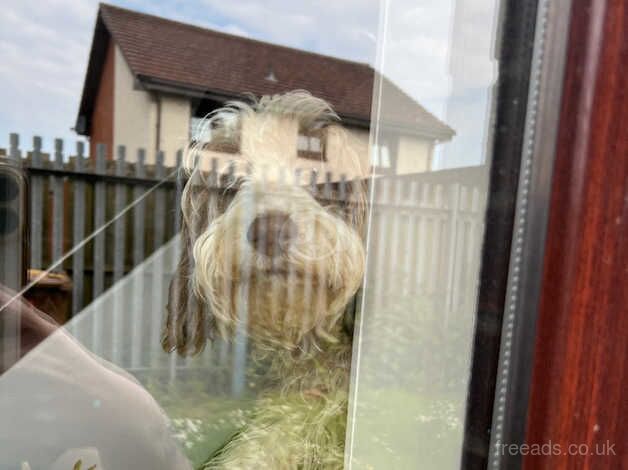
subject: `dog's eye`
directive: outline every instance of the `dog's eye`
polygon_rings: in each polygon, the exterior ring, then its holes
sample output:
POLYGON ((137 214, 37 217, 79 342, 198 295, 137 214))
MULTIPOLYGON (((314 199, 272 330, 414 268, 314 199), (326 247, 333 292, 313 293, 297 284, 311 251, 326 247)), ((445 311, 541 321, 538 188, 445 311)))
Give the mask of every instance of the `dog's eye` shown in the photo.
POLYGON ((331 204, 327 206, 326 205, 326 210, 330 213, 337 217, 341 219, 346 219, 348 213, 347 209, 338 204, 331 204))
POLYGON ((232 189, 237 192, 243 185, 245 183, 246 179, 246 178, 242 176, 237 176, 239 177, 236 177, 232 185, 232 189))
POLYGON ((244 177, 240 176, 235 177, 228 174, 221 176, 220 185, 224 188, 230 192, 236 193, 241 187, 246 180, 244 177))

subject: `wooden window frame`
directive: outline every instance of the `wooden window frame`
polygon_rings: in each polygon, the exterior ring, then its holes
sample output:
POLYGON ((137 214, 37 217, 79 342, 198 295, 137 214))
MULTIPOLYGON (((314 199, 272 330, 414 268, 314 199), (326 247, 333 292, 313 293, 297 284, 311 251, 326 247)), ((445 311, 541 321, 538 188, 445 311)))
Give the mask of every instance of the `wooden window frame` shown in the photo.
POLYGON ((297 158, 302 158, 310 160, 323 161, 327 161, 326 149, 327 145, 326 144, 327 134, 324 128, 319 129, 309 130, 299 129, 297 137, 297 158), (307 150, 301 150, 298 146, 299 145, 298 140, 299 137, 315 138, 319 138, 321 148, 320 152, 307 150))
POLYGON ((628 263, 625 196, 628 131, 622 126, 628 105, 626 5, 616 0, 547 0, 503 2, 500 48, 500 73, 477 315, 461 469, 511 469, 564 468, 603 469, 620 468, 627 455, 622 447, 626 433, 625 369, 628 320, 625 310, 625 267, 628 263), (594 450, 605 443, 615 444, 616 455, 597 455, 594 450), (531 447, 550 444, 560 445, 560 452, 530 452, 531 447), (584 445, 591 451, 582 456, 568 453, 572 445, 584 445), (503 451, 513 444, 517 452, 503 451))
MULTIPOLYGON (((211 139, 210 141, 204 144, 202 148, 217 152, 229 154, 237 154, 240 152, 241 144, 241 123, 238 119, 238 123, 235 130, 236 135, 233 141, 224 142, 218 143, 212 143, 211 139)), ((195 146, 197 142, 192 138, 194 136, 190 135, 190 140, 189 147, 195 146)), ((189 118, 192 119, 193 117, 189 118)))

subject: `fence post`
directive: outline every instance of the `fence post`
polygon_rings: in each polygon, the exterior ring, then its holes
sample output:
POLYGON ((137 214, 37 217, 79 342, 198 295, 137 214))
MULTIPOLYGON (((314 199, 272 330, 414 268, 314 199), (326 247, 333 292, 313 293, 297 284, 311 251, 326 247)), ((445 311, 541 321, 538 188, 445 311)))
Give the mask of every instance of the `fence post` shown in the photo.
MULTIPOLYGON (((94 186, 94 231, 98 231, 94 239, 93 273, 93 297, 94 301, 103 291, 104 287, 105 255, 105 236, 104 227, 105 219, 106 189, 104 180, 98 180, 94 186)), ((96 147, 96 158, 95 173, 102 176, 106 170, 106 148, 105 144, 99 143, 96 147)))
MULTIPOLYGON (((157 188, 155 191, 155 204, 154 231, 155 235, 154 240, 154 250, 162 246, 164 240, 165 230, 165 221, 166 217, 165 210, 165 194, 163 189, 157 188)), ((163 181, 165 177, 164 159, 164 155, 163 151, 158 151, 156 161, 156 171, 155 175, 159 182, 163 181)))
MULTIPOLYGON (((138 265, 144 260, 145 254, 144 234, 145 210, 145 204, 144 199, 140 200, 145 190, 137 184, 133 189, 133 199, 135 203, 133 210, 133 228, 134 232, 133 243, 133 262, 134 266, 138 265)), ((135 167, 135 176, 138 178, 145 178, 145 149, 138 149, 137 160, 135 167)))
MULTIPOLYGON (((55 265, 61 258, 63 254, 64 228, 64 194, 63 177, 53 176, 51 179, 53 194, 53 216, 52 239, 52 264, 55 265)), ((54 168, 57 170, 63 170, 63 139, 55 139, 55 153, 54 168)), ((63 266, 61 262, 59 265, 55 266, 54 271, 63 271, 63 266)))
MULTIPOLYGON (((124 209, 126 200, 126 185, 118 182, 115 186, 115 196, 114 205, 115 209, 114 218, 114 241, 113 282, 114 310, 112 318, 112 356, 115 364, 120 364, 121 349, 118 341, 122 334, 122 323, 127 317, 124 313, 123 293, 120 291, 121 285, 115 285, 123 278, 125 267, 125 243, 126 221, 126 213, 122 213, 124 209)), ((125 158, 125 145, 118 145, 117 150, 115 169, 115 176, 124 176, 125 158)))
MULTIPOLYGON (((150 338, 151 342, 155 349, 150 348, 152 355, 152 361, 153 365, 157 363, 157 356, 160 350, 160 332, 161 318, 165 309, 165 305, 163 301, 164 289, 164 261, 162 256, 156 256, 153 264, 152 283, 152 304, 151 315, 152 333, 150 338)), ((155 188, 155 194, 153 219, 154 223, 154 248, 153 252, 156 253, 163 244, 164 240, 166 215, 165 210, 165 194, 163 188, 155 188)), ((159 182, 163 181, 165 177, 164 160, 164 153, 160 149, 156 156, 155 175, 159 182)))
POLYGON ((427 259, 426 255, 428 235, 428 222, 423 210, 428 206, 427 201, 431 185, 427 182, 420 183, 420 196, 417 202, 416 218, 417 230, 417 245, 418 247, 416 260, 417 260, 413 282, 418 292, 424 294, 428 292, 425 280, 427 276, 427 259))
MULTIPOLYGON (((143 198, 144 189, 137 185, 133 189, 133 199, 135 204, 133 208, 133 265, 137 266, 144 260, 145 254, 145 245, 144 241, 145 231, 145 202, 143 198)), ((146 308, 144 296, 136 295, 133 302, 134 308, 132 314, 132 338, 142 338, 142 325, 144 314, 144 309, 146 308)), ((135 176, 138 178, 145 178, 145 149, 138 149, 137 154, 137 161, 135 165, 135 176)), ((141 341, 133 341, 131 355, 131 366, 137 369, 141 364, 141 360, 142 346, 141 341)), ((136 275, 135 284, 135 290, 138 292, 144 292, 144 278, 136 275)))
MULTIPOLYGON (((125 247, 126 215, 120 215, 124 208, 126 200, 126 184, 118 183, 115 188, 115 196, 114 249, 114 263, 113 278, 115 283, 121 279, 124 275, 125 257, 125 247)), ((125 146, 119 145, 117 149, 117 154, 115 172, 116 176, 124 176, 125 156, 125 146)))
MULTIPOLYGON (((106 189, 104 180, 98 180, 94 185, 94 231, 96 234, 94 239, 93 262, 93 301, 96 301, 104 289, 105 255, 105 219, 106 189)), ((103 319, 100 315, 96 315, 93 322, 92 337, 92 351, 97 354, 102 354, 102 331, 103 319)), ((106 170, 106 148, 105 144, 99 143, 96 147, 96 158, 95 173, 102 176, 106 170)))
MULTIPOLYGON (((85 183, 77 179, 74 183, 73 218, 73 245, 76 247, 84 239, 85 221, 85 183)), ((84 247, 74 252, 72 261, 73 265, 72 272, 73 288, 72 315, 74 315, 82 309, 84 300, 84 284, 83 280, 84 272, 84 247)), ((77 142, 76 147, 75 171, 80 172, 84 171, 84 146, 82 142, 77 142)))
POLYGON ((175 201, 175 206, 174 233, 177 234, 181 229, 181 200, 184 182, 183 179, 182 163, 183 157, 182 150, 178 150, 176 154, 176 178, 175 201))
MULTIPOLYGON (((373 283, 371 276, 383 269, 386 253, 385 242, 388 210, 386 206, 388 204, 389 184, 390 180, 386 178, 382 178, 373 182, 371 190, 373 193, 373 205, 371 209, 371 226, 370 233, 371 237, 368 241, 369 245, 370 256, 368 270, 369 277, 367 280, 367 285, 373 283)), ((381 282, 375 282, 371 287, 371 295, 373 307, 377 312, 383 313, 384 298, 383 286, 381 282)))
MULTIPOLYGON (((42 254, 43 241, 42 238, 43 225, 42 221, 43 215, 43 181, 41 176, 33 174, 30 178, 30 187, 31 212, 30 216, 31 222, 30 232, 31 254, 31 267, 41 269, 43 265, 42 254)), ((42 158, 41 153, 42 141, 40 136, 33 137, 33 151, 31 161, 31 168, 42 168, 42 158)))
POLYGON ((454 307, 455 291, 455 279, 457 255, 457 242, 460 195, 460 183, 453 183, 450 188, 449 217, 449 235, 448 248, 447 252, 449 253, 447 268, 447 287, 446 296, 447 294, 445 313, 445 328, 447 328, 450 315, 454 307))
MULTIPOLYGON (((182 159, 182 150, 178 150, 176 153, 176 178, 174 214, 174 236, 178 235, 181 229, 181 200, 183 188, 182 159)), ((169 365, 169 379, 171 383, 175 381, 177 373, 177 363, 178 359, 177 354, 170 354, 169 365)), ((172 264, 173 269, 176 269, 177 263, 181 253, 181 243, 179 240, 179 243, 174 245, 172 264)))
POLYGON ((430 256, 430 269, 428 273, 429 291, 434 303, 438 302, 442 297, 440 288, 443 282, 441 264, 441 258, 443 251, 443 239, 442 241, 443 222, 447 217, 447 210, 444 206, 443 193, 443 189, 441 184, 433 184, 433 202, 432 209, 434 209, 431 219, 432 226, 431 228, 432 244, 430 256))
POLYGON ((400 227, 403 215, 400 209, 403 192, 403 185, 407 183, 404 181, 398 181, 393 183, 391 188, 389 188, 390 194, 388 195, 390 203, 389 210, 389 217, 387 225, 390 231, 390 238, 386 244, 389 251, 388 255, 385 260, 385 272, 390 273, 379 281, 384 283, 383 287, 385 292, 389 295, 393 287, 397 291, 404 281, 401 279, 397 279, 394 275, 396 268, 398 273, 402 272, 401 263, 395 265, 398 261, 409 255, 409 253, 403 253, 399 251, 403 248, 400 246, 401 240, 401 231, 400 227))
POLYGON ((415 277, 418 266, 417 252, 420 248, 419 243, 419 217, 417 217, 415 208, 419 200, 419 184, 415 181, 411 181, 409 190, 408 199, 406 200, 407 214, 407 228, 405 250, 404 248, 405 255, 404 278, 405 287, 403 291, 405 295, 412 295, 417 292, 415 277))

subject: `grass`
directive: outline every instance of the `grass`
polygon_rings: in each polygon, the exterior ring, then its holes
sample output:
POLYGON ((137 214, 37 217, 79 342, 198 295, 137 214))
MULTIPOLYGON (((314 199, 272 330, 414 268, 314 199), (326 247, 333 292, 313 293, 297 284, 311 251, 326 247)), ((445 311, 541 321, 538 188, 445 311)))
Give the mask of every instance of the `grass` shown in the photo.
POLYGON ((146 384, 147 389, 165 411, 171 421, 173 435, 177 440, 195 468, 201 465, 215 452, 219 449, 239 430, 244 426, 246 418, 253 404, 252 398, 235 399, 227 396, 223 393, 210 393, 207 381, 197 378, 179 381, 170 384, 153 380, 146 384))

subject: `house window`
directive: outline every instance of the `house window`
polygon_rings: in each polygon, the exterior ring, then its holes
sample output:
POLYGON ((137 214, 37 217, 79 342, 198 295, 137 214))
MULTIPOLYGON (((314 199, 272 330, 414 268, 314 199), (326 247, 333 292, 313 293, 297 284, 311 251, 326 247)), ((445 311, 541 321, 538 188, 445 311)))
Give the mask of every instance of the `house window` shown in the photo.
POLYGON ((209 141, 211 138, 211 130, 202 117, 191 116, 190 121, 190 127, 189 131, 190 139, 190 144, 193 145, 200 141, 209 141))
POLYGON ((383 143, 381 144, 373 145, 371 150, 370 159, 371 165, 376 168, 387 169, 391 169, 391 162, 390 149, 388 143, 383 143))
POLYGON ((300 130, 297 139, 297 153, 298 157, 317 160, 326 160, 325 149, 324 134, 322 130, 308 131, 300 130))
POLYGON ((233 122, 226 122, 226 128, 228 132, 221 133, 220 136, 216 135, 214 127, 207 117, 210 113, 223 106, 223 103, 211 100, 192 101, 192 115, 190 118, 189 134, 190 138, 190 146, 196 145, 202 142, 203 148, 209 148, 214 151, 226 153, 238 153, 240 144, 239 133, 239 123, 233 122))

